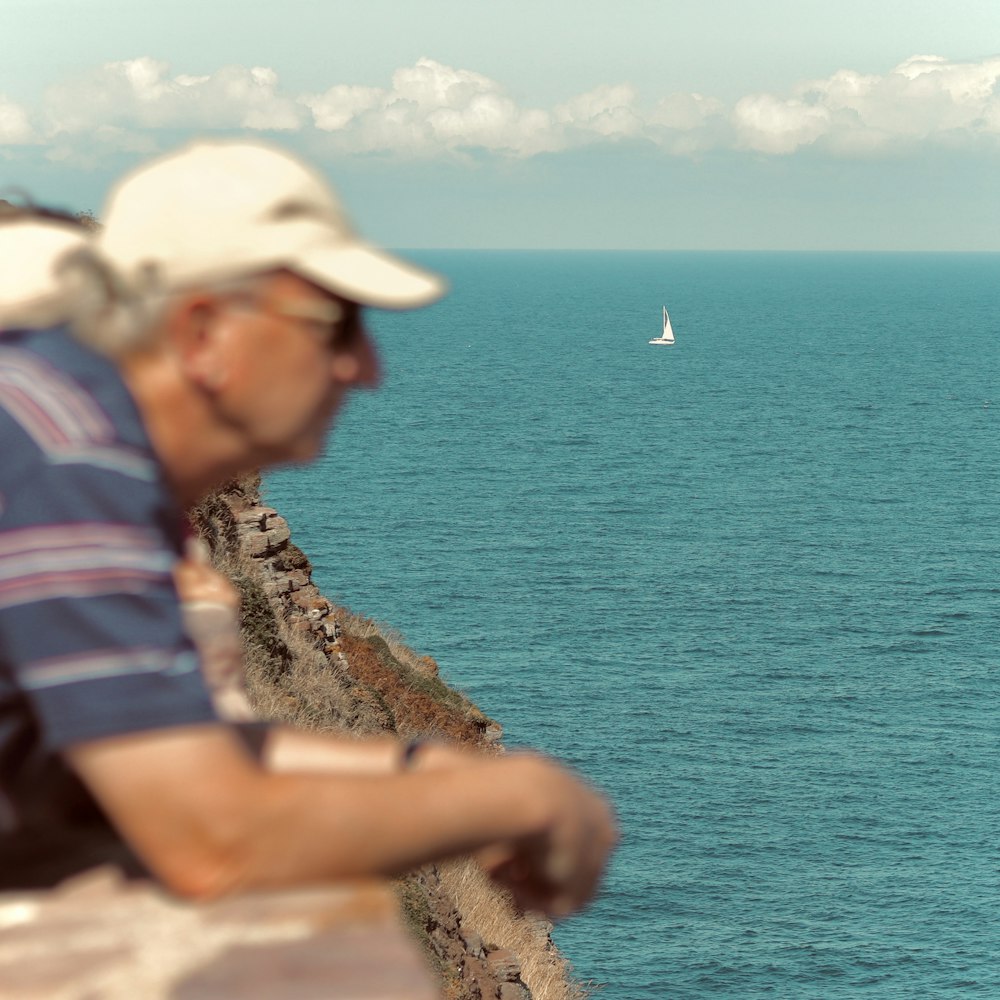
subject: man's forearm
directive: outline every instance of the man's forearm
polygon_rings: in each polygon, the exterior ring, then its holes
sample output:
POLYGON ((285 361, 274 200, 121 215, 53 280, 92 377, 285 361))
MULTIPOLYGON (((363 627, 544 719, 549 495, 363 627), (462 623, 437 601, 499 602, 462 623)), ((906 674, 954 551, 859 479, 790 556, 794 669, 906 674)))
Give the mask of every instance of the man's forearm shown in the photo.
POLYGON ((263 744, 261 760, 266 769, 280 773, 327 773, 385 775, 405 769, 416 770, 436 769, 470 762, 482 758, 481 754, 442 743, 424 742, 410 759, 404 761, 404 753, 407 743, 391 737, 352 738, 305 731, 276 725, 269 730, 263 744))
POLYGON ((207 726, 104 740, 76 748, 69 757, 127 840, 166 884, 184 896, 207 897, 258 887, 299 884, 328 879, 400 872, 426 861, 491 847, 518 859, 534 891, 546 894, 547 867, 552 866, 552 898, 567 889, 568 909, 585 902, 615 835, 604 801, 562 769, 537 757, 512 755, 488 759, 459 754, 455 764, 428 771, 383 774, 267 773, 247 757, 225 727, 207 726), (556 872, 561 851, 580 872, 556 872))
POLYGON ((484 847, 543 833, 549 815, 534 772, 540 769, 532 759, 512 757, 471 766, 424 773, 397 773, 381 776, 297 774, 273 776, 263 784, 263 794, 248 813, 243 833, 228 844, 219 884, 207 890, 211 895, 250 888, 375 874, 394 875, 431 860, 477 851, 484 847))

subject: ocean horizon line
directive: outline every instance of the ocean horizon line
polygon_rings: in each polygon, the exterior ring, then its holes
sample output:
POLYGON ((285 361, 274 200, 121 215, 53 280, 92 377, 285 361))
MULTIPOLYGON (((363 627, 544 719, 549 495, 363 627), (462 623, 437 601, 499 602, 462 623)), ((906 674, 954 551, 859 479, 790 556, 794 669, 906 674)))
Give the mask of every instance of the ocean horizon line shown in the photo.
POLYGON ((692 254, 803 255, 874 256, 883 255, 928 256, 1000 256, 1000 248, 992 250, 945 249, 751 249, 728 248, 696 249, 672 248, 595 248, 549 247, 536 248, 522 247, 465 247, 455 246, 441 247, 393 246, 388 247, 392 252, 509 253, 626 254, 692 254))

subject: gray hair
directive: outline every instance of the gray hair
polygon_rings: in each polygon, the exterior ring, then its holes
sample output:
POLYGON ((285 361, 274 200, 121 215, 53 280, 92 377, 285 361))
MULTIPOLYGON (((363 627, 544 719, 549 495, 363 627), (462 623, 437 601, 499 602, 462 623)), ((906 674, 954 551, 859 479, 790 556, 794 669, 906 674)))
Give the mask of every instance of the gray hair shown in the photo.
POLYGON ((151 342, 155 321, 162 313, 162 302, 155 302, 150 297, 137 295, 125 285, 115 271, 87 246, 65 256, 54 269, 68 324, 78 339, 102 353, 116 358, 151 342))
MULTIPOLYGON (((64 291, 64 299, 69 307, 68 321, 77 339, 113 359, 154 345, 160 323, 172 303, 194 289, 190 288, 166 289, 154 286, 136 289, 127 285, 107 262, 85 249, 68 255, 57 268, 58 279, 64 291)), ((263 274, 257 274, 199 285, 199 289, 220 297, 258 295, 263 274)))

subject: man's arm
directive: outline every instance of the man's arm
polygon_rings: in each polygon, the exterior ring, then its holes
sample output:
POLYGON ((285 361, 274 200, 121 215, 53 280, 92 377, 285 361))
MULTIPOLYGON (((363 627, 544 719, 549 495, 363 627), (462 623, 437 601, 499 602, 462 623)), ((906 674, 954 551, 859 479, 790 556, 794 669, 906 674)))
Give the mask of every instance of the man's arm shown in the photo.
POLYGON ((489 755, 451 743, 436 741, 421 741, 408 761, 402 760, 407 743, 390 736, 364 736, 336 735, 305 730, 282 724, 270 724, 262 744, 260 758, 262 766, 267 770, 284 773, 312 773, 368 775, 385 775, 405 770, 424 771, 472 764, 497 755, 489 755))
POLYGON ((430 860, 486 850, 493 868, 521 904, 559 916, 581 907, 592 897, 617 834, 606 800, 558 765, 533 755, 456 759, 453 766, 381 774, 273 773, 259 767, 227 727, 208 725, 169 729, 92 741, 67 750, 67 757, 127 841, 171 890, 188 897, 207 898, 254 888, 293 885, 329 879, 396 874, 430 860))

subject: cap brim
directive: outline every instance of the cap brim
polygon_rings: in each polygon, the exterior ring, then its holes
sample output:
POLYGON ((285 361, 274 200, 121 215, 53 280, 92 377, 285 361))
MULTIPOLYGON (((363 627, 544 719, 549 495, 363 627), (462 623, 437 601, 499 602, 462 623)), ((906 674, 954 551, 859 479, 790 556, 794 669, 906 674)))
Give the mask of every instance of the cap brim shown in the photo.
POLYGON ((429 305, 446 293, 447 285, 442 278, 364 243, 356 243, 344 246, 315 246, 297 255, 291 266, 309 280, 342 297, 366 306, 388 309, 407 309, 429 305))

